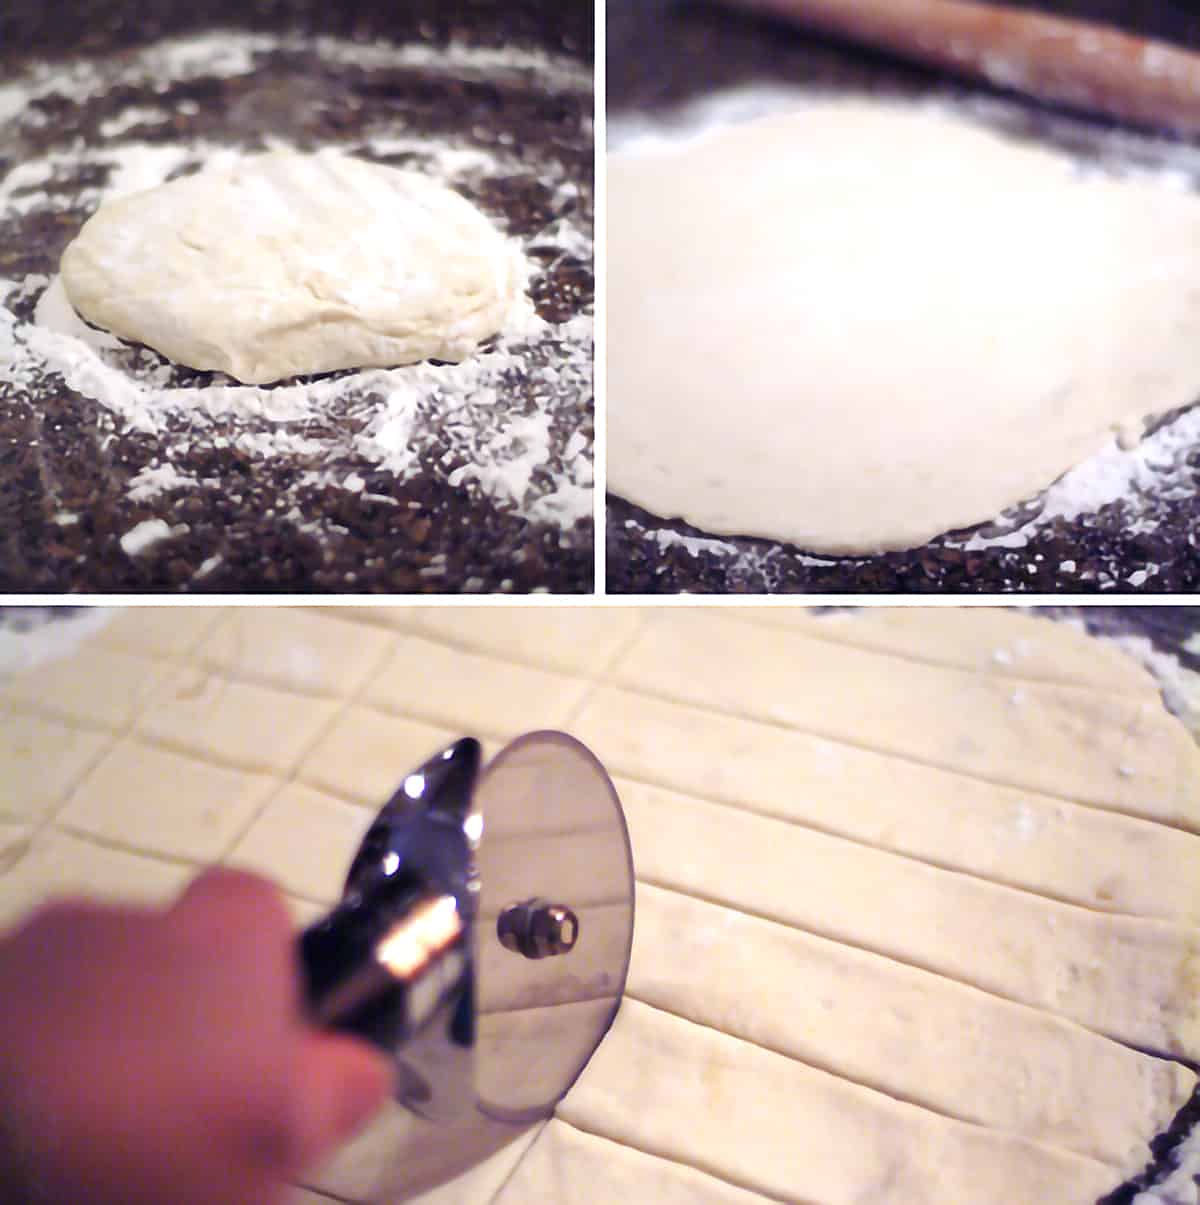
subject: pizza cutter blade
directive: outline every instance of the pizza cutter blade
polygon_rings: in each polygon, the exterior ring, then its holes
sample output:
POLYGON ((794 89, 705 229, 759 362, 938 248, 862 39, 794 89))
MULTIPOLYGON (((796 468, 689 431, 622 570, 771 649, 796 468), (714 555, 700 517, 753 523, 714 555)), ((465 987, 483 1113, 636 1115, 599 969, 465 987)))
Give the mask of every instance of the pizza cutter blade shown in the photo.
POLYGON ((308 1009, 318 1024, 364 1037, 395 1058, 397 1099, 429 1124, 410 1126, 396 1161, 408 1192, 421 1190, 461 1172, 551 1113, 582 1071, 613 1020, 624 988, 633 930, 633 872, 630 845, 619 799, 602 765, 581 743, 560 732, 534 732, 516 739, 482 769, 481 748, 473 738, 459 740, 407 775, 365 836, 350 867, 341 903, 300 936, 298 944, 308 1009))

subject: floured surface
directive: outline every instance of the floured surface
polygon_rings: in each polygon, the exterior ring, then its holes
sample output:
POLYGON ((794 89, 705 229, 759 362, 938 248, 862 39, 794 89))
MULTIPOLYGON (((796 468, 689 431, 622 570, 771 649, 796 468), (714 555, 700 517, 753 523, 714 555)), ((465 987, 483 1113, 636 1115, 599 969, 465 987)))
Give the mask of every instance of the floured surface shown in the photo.
POLYGON ((592 577, 591 77, 584 60, 533 46, 500 50, 468 43, 361 46, 333 39, 225 33, 159 42, 141 51, 30 69, 5 85, 15 100, 0 129, 0 428, 16 454, 0 484, 16 537, 0 559, 0 580, 8 589, 441 591, 587 591, 592 577), (341 373, 262 389, 174 366, 154 352, 124 345, 80 323, 65 304, 56 273, 61 252, 99 205, 205 167, 221 171, 249 151, 325 148, 420 174, 467 197, 531 264, 530 308, 509 315, 501 332, 465 361, 341 373))
POLYGON ((213 169, 102 205, 62 255, 62 281, 74 309, 91 324, 156 350, 181 366, 226 373, 243 383, 265 384, 292 377, 352 368, 397 366, 428 360, 461 361, 485 340, 531 317, 523 293, 528 266, 482 213, 458 194, 417 172, 406 172, 327 151, 312 156, 280 151, 247 157, 224 171, 213 169))
POLYGON ((1116 429, 1196 401, 1199 390, 1200 201, 1175 187, 1086 175, 1065 155, 1020 145, 944 112, 858 100, 813 101, 792 113, 727 126, 680 146, 634 144, 610 158, 610 479, 614 492, 664 517, 680 516, 708 532, 775 538, 823 554, 909 549, 947 531, 994 518, 1098 451, 1116 429))
MULTIPOLYGON (((554 1201, 754 1202, 1092 1202, 1140 1170, 1196 1082, 1180 1063, 1133 1049, 1200 1052, 1200 837, 1195 830, 1200 753, 1158 700, 1154 678, 1114 648, 1042 618, 998 612, 890 611, 824 616, 794 610, 661 613, 637 610, 436 611, 365 609, 147 612, 118 615, 77 652, 23 672, 4 686, 0 777, 21 787, 0 800, 0 915, 9 920, 49 892, 76 887, 162 899, 206 861, 231 861, 273 874, 306 920, 329 903, 372 812, 407 768, 452 735, 474 730, 491 748, 529 726, 562 726, 590 743, 614 776, 626 807, 640 888, 628 997, 615 1026, 553 1122, 422 1201, 437 1205, 554 1201), (240 736, 263 713, 280 717, 277 738, 252 744, 240 736)), ((403 1199, 404 1172, 391 1158, 404 1116, 394 1109, 312 1180, 308 1190, 354 1201, 403 1199)))

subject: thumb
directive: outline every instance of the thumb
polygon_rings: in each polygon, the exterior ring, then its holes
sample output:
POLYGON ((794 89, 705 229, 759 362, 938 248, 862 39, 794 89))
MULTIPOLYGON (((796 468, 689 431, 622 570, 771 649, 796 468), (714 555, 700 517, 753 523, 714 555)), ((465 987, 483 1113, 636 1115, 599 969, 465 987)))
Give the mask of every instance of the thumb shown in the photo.
POLYGON ((320 1160, 354 1135, 384 1104, 393 1089, 393 1072, 389 1058, 362 1041, 346 1036, 312 1030, 302 1036, 296 1097, 293 1114, 295 1151, 300 1167, 306 1167, 320 1160))

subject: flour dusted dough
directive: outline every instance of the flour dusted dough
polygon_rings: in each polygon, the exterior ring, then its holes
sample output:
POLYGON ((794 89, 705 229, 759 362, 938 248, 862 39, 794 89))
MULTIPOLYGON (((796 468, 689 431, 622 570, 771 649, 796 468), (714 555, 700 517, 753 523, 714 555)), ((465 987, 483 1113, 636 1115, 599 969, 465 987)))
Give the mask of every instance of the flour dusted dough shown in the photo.
POLYGON ((849 100, 813 102, 798 112, 723 129, 677 148, 618 152, 609 164, 609 483, 615 492, 663 517, 681 517, 710 532, 772 537, 824 552, 867 552, 916 546, 944 531, 993 518, 1099 450, 1114 427, 1195 401, 1200 394, 1200 199, 1157 183, 1117 178, 932 109, 849 100))
POLYGON ((524 289, 523 260, 481 212, 456 193, 421 175, 325 151, 313 155, 279 151, 247 158, 228 170, 209 170, 104 205, 62 255, 62 279, 71 303, 86 320, 194 368, 219 370, 248 383, 266 383, 292 376, 356 367, 403 365, 429 358, 461 361, 482 341, 501 330, 524 289))

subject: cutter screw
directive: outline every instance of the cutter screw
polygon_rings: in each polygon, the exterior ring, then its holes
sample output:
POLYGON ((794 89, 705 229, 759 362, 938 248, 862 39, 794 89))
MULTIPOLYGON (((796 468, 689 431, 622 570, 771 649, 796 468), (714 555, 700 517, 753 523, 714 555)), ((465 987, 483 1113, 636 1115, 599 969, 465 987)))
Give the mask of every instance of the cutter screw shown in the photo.
POLYGON ((567 954, 575 946, 579 932, 579 920, 570 908, 538 898, 533 898, 522 902, 509 905, 500 914, 497 921, 497 936, 505 948, 531 959, 567 954))

